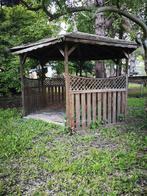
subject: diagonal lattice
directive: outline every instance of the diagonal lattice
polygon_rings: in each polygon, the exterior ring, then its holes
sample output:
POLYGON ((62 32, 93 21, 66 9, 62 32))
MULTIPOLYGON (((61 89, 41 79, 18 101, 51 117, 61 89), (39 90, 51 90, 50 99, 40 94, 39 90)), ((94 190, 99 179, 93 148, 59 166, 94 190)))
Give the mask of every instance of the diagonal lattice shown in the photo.
POLYGON ((70 84, 71 90, 87 90, 104 89, 125 89, 126 87, 126 76, 122 76, 111 78, 105 78, 99 79, 91 78, 87 78, 74 76, 70 76, 70 84))

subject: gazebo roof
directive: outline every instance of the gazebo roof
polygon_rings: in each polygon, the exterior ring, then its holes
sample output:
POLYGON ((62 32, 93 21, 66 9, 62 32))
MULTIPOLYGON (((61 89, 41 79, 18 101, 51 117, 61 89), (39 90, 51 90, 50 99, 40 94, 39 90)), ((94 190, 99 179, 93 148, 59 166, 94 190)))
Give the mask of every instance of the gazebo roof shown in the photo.
POLYGON ((106 37, 99 36, 92 34, 85 33, 79 32, 74 32, 70 33, 67 33, 63 35, 61 35, 55 38, 51 38, 43 39, 33 43, 30 43, 23 45, 11 48, 10 51, 14 54, 27 54, 28 57, 38 59, 44 61, 42 62, 46 62, 50 60, 63 60, 64 58, 60 51, 64 51, 64 47, 66 43, 67 44, 69 49, 75 46, 75 50, 70 54, 69 59, 70 60, 96 60, 113 59, 117 59, 124 58, 129 54, 133 52, 137 47, 137 45, 135 42, 125 41, 127 40, 114 39, 106 37))

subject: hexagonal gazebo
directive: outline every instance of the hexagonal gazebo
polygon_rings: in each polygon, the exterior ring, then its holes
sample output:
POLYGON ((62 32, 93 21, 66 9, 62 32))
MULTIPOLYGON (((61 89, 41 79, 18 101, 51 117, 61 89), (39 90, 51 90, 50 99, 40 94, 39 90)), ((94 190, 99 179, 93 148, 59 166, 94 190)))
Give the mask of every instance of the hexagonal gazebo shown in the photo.
POLYGON ((92 60, 117 59, 128 58, 129 54, 133 52, 137 47, 136 43, 133 42, 105 37, 101 37, 96 35, 78 32, 64 34, 56 38, 48 38, 32 43, 11 48, 10 51, 14 54, 18 54, 20 57, 20 72, 21 76, 22 98, 23 114, 26 115, 44 108, 49 108, 55 105, 65 106, 66 110, 66 123, 68 127, 80 129, 80 127, 84 128, 90 126, 90 124, 98 119, 108 123, 116 123, 122 115, 126 116, 127 101, 127 77, 126 75, 110 78, 90 78, 74 76, 69 74, 68 65, 68 61, 77 60, 87 61, 92 60), (26 78, 24 74, 24 65, 26 58, 37 59, 42 67, 43 68, 46 63, 50 61, 54 61, 63 60, 65 68, 64 77, 57 78, 45 78, 42 80, 34 80, 26 78))

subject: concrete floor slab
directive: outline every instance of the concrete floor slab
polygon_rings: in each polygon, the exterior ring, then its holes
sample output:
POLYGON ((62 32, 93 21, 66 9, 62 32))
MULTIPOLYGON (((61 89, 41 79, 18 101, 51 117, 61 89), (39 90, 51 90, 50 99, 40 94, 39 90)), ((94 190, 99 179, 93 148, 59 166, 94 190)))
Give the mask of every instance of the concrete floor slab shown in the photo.
POLYGON ((64 125, 63 126, 65 125, 66 116, 64 111, 48 111, 46 110, 42 111, 38 111, 40 112, 30 114, 23 118, 30 119, 42 120, 46 122, 53 123, 60 125, 64 125))

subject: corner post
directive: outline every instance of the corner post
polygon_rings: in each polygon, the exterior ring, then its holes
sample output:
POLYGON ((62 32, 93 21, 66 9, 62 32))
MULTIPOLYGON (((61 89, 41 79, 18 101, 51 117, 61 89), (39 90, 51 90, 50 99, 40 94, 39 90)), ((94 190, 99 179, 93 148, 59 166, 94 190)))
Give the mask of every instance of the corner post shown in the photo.
POLYGON ((22 103, 22 114, 24 117, 27 113, 27 111, 25 105, 25 88, 24 73, 24 66, 23 66, 25 62, 26 58, 26 55, 23 54, 19 56, 20 58, 20 71, 21 85, 21 89, 22 103))
POLYGON ((69 45, 65 44, 64 51, 64 61, 65 75, 65 82, 66 96, 66 122, 67 126, 70 126, 70 113, 69 109, 70 111, 69 104, 69 95, 70 97, 69 92, 69 77, 68 62, 68 46, 69 45))

